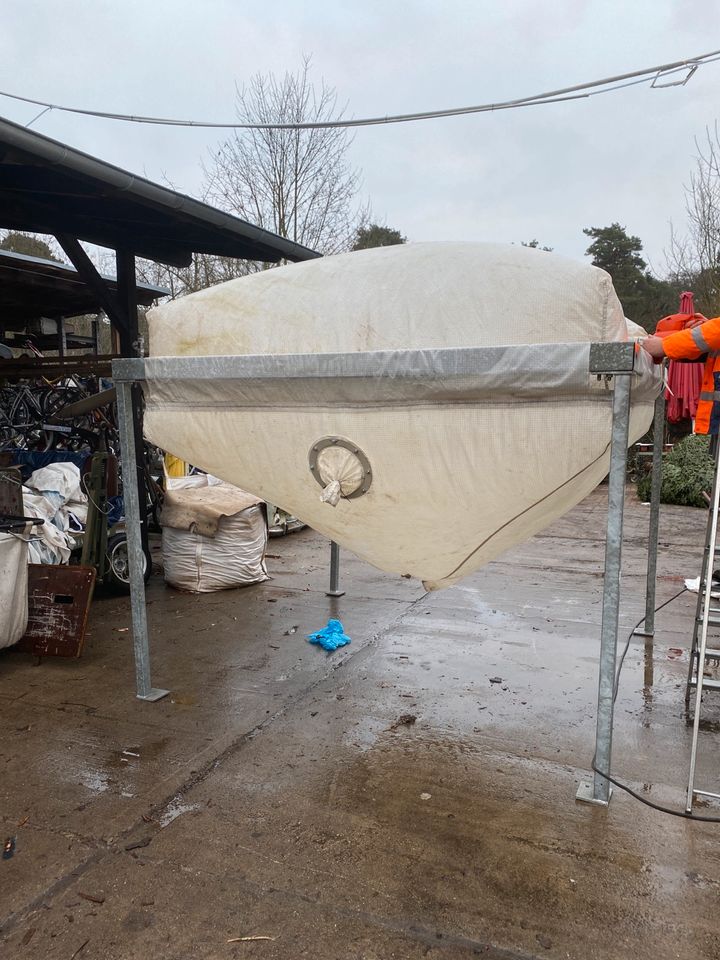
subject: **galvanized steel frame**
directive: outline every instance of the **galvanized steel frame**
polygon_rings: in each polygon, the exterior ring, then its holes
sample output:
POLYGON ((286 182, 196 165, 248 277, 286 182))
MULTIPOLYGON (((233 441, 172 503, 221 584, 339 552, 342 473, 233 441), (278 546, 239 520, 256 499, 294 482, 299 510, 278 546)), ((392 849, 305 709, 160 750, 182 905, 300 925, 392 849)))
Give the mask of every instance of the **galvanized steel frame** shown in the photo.
POLYGON ((653 638, 655 631, 655 612, 657 561, 662 473, 662 458, 664 442, 665 412, 666 402, 664 389, 656 400, 653 427, 653 444, 650 513, 649 522, 645 617, 642 626, 634 631, 635 635, 653 638))
MULTIPOLYGON (((635 369, 635 344, 631 343, 592 343, 589 356, 589 373, 614 381, 612 393, 612 424, 606 543, 595 754, 593 779, 581 784, 576 798, 607 806, 611 795, 611 786, 604 774, 610 774, 614 709, 613 697, 615 678, 620 597, 624 500, 630 408, 631 378, 635 369)), ((158 700, 169 691, 152 687, 150 675, 150 654, 145 599, 144 564, 140 518, 140 505, 136 471, 124 469, 123 473, 126 507, 132 618, 138 699, 158 700)), ((117 390, 121 448, 124 461, 133 461, 136 448, 135 426, 131 406, 132 385, 146 380, 146 361, 142 357, 113 361, 113 377, 117 390)), ((187 358, 163 358, 163 376, 191 380, 192 374, 204 369, 207 377, 211 368, 216 370, 217 358, 187 358)), ((657 517, 651 513, 648 574, 648 602, 654 610, 654 583, 657 540, 657 517)), ((339 547, 333 543, 331 550, 331 581, 329 595, 339 596, 339 547)), ((246 357, 223 358, 224 370, 233 370, 240 379, 246 357)), ((661 410, 659 399, 656 408, 656 466, 659 472, 658 445, 662 451, 657 428, 661 410)), ((654 474, 653 493, 659 492, 659 473, 654 474)), ((480 348, 472 348, 475 355, 484 353, 480 348)), ((497 348, 487 348, 488 355, 497 348)))
POLYGON ((151 682, 149 640, 145 596, 145 553, 143 547, 143 524, 146 511, 141 511, 140 494, 136 465, 137 454, 136 419, 133 414, 132 392, 133 381, 116 380, 118 419, 123 469, 123 493, 125 512, 131 606, 137 697, 142 700, 155 701, 167 695, 170 691, 160 688, 153 688, 151 682))

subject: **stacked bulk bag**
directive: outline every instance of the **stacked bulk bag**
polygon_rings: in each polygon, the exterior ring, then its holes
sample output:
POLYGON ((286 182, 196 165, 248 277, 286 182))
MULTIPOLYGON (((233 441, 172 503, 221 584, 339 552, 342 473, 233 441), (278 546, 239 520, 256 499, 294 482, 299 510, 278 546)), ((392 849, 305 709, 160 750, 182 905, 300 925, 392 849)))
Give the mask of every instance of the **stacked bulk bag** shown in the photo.
POLYGON ((15 533, 0 533, 0 648, 12 646, 22 638, 26 631, 28 619, 28 565, 27 554, 31 528, 29 524, 15 533))
POLYGON ((163 530, 162 546, 165 582, 179 589, 195 593, 210 592, 262 582, 267 578, 265 555, 267 544, 267 525, 263 503, 258 499, 231 485, 201 474, 195 476, 179 478, 166 477, 166 493, 161 518, 163 530))

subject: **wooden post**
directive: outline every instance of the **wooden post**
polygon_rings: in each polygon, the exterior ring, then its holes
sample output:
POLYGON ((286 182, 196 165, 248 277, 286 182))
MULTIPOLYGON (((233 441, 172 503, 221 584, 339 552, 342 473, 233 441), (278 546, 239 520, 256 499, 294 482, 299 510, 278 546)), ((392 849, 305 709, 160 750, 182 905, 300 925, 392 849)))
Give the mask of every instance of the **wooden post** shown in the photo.
MULTIPOLYGON (((139 341, 135 257, 133 252, 126 250, 116 250, 117 293, 110 289, 76 238, 59 233, 56 238, 82 278, 88 285, 107 314, 119 339, 120 354, 124 357, 137 357, 143 352, 139 341)), ((143 547, 148 555, 147 509, 142 422, 142 390, 138 384, 134 384, 132 390, 132 407, 135 426, 135 466, 140 497, 140 517, 143 547)), ((132 464, 125 463, 125 470, 132 469, 132 464)))

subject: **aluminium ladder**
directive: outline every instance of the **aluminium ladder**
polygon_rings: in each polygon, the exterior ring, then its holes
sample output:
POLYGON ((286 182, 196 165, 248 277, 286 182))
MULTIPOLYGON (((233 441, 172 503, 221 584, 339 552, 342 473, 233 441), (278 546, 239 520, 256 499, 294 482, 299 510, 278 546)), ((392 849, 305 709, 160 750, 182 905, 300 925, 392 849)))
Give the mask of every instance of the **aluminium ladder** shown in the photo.
POLYGON ((686 707, 689 711, 691 689, 695 688, 695 696, 691 753, 686 809, 686 813, 691 813, 695 797, 706 797, 720 801, 720 793, 694 788, 703 690, 708 689, 720 690, 720 680, 704 676, 705 666, 708 660, 720 663, 720 649, 708 648, 707 643, 709 626, 720 626, 720 606, 712 606, 713 567, 720 552, 718 545, 718 518, 720 510, 720 443, 717 435, 711 438, 711 448, 715 462, 714 477, 709 509, 704 552, 700 579, 685 698, 686 707))

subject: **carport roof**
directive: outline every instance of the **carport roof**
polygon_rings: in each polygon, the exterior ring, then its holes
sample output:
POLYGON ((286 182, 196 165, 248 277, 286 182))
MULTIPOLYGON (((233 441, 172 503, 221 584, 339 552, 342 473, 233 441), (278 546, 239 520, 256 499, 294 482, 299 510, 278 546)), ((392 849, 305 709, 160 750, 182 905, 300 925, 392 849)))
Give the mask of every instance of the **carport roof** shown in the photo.
POLYGON ((150 181, 0 117, 0 226, 16 230, 65 235, 160 262, 181 266, 189 264, 193 252, 270 262, 308 260, 320 254, 201 202, 150 181))
MULTIPOLYGON (((73 267, 54 261, 28 256, 0 249, 0 328, 13 329, 14 324, 23 325, 29 321, 43 317, 55 319, 99 312, 102 308, 94 293, 73 267)), ((168 295, 168 290, 139 282, 136 286, 137 303, 148 307, 157 298, 168 295)), ((117 290, 117 284, 114 278, 102 277, 113 292, 117 290)))

